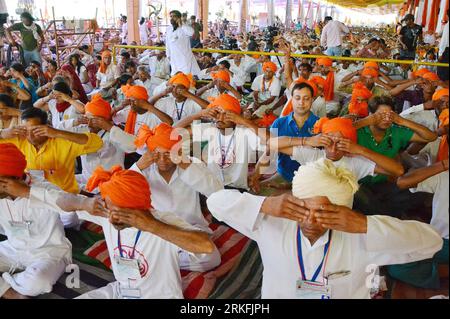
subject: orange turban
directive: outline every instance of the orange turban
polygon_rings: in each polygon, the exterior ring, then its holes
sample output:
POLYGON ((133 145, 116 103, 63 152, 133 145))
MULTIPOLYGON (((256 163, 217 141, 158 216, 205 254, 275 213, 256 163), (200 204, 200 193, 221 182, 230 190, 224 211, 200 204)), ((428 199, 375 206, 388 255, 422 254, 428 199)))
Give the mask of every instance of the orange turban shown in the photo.
POLYGON ((278 68, 276 64, 270 61, 268 62, 263 63, 262 69, 265 73, 266 70, 270 70, 275 73, 276 72, 278 68))
POLYGON ((225 94, 221 94, 211 102, 208 106, 208 108, 220 107, 227 111, 229 111, 237 114, 241 114, 241 108, 239 100, 232 96, 228 94, 224 93, 225 94))
POLYGON ((26 159, 23 153, 13 144, 9 143, 0 144, 0 176, 17 177, 22 177, 24 173, 27 163, 26 159))
POLYGON ((220 71, 211 73, 211 77, 214 79, 219 79, 228 83, 232 82, 231 81, 231 78, 229 73, 226 71, 222 70, 220 71))
POLYGON ((326 85, 326 81, 323 77, 319 76, 313 76, 315 77, 311 77, 309 81, 313 83, 317 86, 322 86, 323 89, 326 85))
POLYGON ((363 76, 369 76, 373 78, 377 78, 379 75, 378 71, 372 68, 364 68, 361 74, 363 76))
POLYGON ((418 70, 414 72, 413 71, 413 76, 414 78, 421 77, 427 73, 432 72, 428 69, 426 68, 422 68, 418 70))
POLYGON ((159 147, 167 150, 171 150, 173 146, 174 146, 181 140, 181 136, 179 136, 175 139, 171 139, 172 134, 175 129, 171 126, 165 123, 161 123, 153 129, 150 129, 147 125, 143 124, 139 130, 138 135, 135 141, 135 145, 140 148, 146 145, 150 151, 154 151, 155 149, 159 147))
POLYGON ((314 126, 314 134, 318 134, 322 133, 324 134, 336 132, 340 132, 344 137, 351 140, 356 143, 357 141, 357 131, 353 125, 352 120, 344 118, 337 118, 331 119, 325 118, 321 118, 314 126))
POLYGON ((364 64, 364 68, 372 68, 378 70, 379 70, 379 67, 377 62, 369 61, 371 62, 367 62, 364 64))
MULTIPOLYGON (((296 84, 303 83, 305 83, 309 85, 313 88, 313 98, 317 96, 318 92, 318 89, 316 84, 318 84, 323 85, 322 83, 325 83, 325 79, 319 76, 316 76, 311 78, 307 81, 302 78, 300 78, 296 80, 296 84)), ((292 111, 293 113, 293 108, 292 99, 290 99, 285 106, 282 111, 280 116, 283 117, 289 115, 292 111)))
POLYGON ((440 100, 441 98, 445 96, 449 96, 449 89, 441 88, 443 89, 436 90, 434 94, 433 95, 432 100, 435 101, 440 100))
POLYGON ((149 96, 146 88, 142 86, 123 85, 121 88, 126 98, 132 98, 138 100, 148 100, 149 96))
POLYGON ((176 85, 181 85, 185 87, 186 89, 190 89, 190 88, 195 86, 195 82, 193 79, 192 74, 187 75, 181 72, 176 74, 168 81, 169 84, 176 85))
POLYGON ((425 73, 422 77, 422 78, 427 80, 430 81, 439 81, 440 79, 438 75, 436 73, 432 72, 429 72, 425 73))
POLYGON ((318 58, 316 59, 316 63, 321 66, 324 66, 331 67, 333 63, 332 59, 328 58, 329 57, 325 57, 323 58, 318 58))
MULTIPOLYGON (((449 158, 449 150, 448 139, 448 135, 442 135, 437 156, 437 162, 442 161, 449 158)), ((447 108, 442 111, 439 117, 440 125, 440 127, 448 126, 449 124, 449 109, 447 108)), ((448 88, 447 90, 447 95, 448 93, 448 88)))
POLYGON ((108 120, 111 119, 111 109, 112 111, 110 104, 106 101, 104 100, 100 94, 97 94, 93 96, 92 101, 87 103, 85 107, 85 111, 90 113, 95 116, 101 117, 108 120))
POLYGON ((260 119, 256 121, 256 122, 259 127, 263 127, 266 128, 270 127, 273 123, 278 117, 272 113, 270 114, 264 114, 264 116, 260 119))
POLYGON ((368 105, 367 101, 359 102, 358 99, 359 98, 366 100, 370 99, 372 96, 372 92, 364 86, 364 84, 360 82, 354 83, 352 94, 352 98, 349 104, 349 113, 357 115, 359 117, 367 117, 369 114, 368 105))
POLYGON ((108 67, 103 61, 104 58, 108 57, 112 57, 112 53, 109 51, 103 51, 102 56, 101 54, 102 60, 100 64, 100 68, 99 69, 100 73, 106 73, 107 67, 108 67))
POLYGON ((98 187, 104 200, 107 196, 116 206, 123 208, 147 210, 151 208, 151 195, 149 183, 143 175, 137 172, 129 170, 124 170, 119 166, 115 166, 109 171, 105 170, 100 166, 95 169, 87 184, 87 190, 91 192, 98 187))

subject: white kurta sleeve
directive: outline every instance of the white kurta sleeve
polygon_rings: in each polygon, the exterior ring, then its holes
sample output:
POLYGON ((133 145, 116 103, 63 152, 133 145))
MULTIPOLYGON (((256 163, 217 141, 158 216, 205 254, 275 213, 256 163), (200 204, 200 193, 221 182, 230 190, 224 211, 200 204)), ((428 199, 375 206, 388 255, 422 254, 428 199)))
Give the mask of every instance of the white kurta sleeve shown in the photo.
POLYGON ((224 222, 246 236, 256 241, 258 240, 262 224, 263 216, 260 212, 261 207, 265 199, 265 197, 253 195, 248 193, 241 193, 236 190, 222 190, 211 195, 207 200, 207 204, 208 208, 214 217, 220 221, 224 222))
POLYGON ((400 116, 404 117, 405 116, 414 113, 419 112, 423 112, 425 109, 423 104, 419 104, 411 107, 401 113, 400 112, 400 116))
POLYGON ((193 36, 195 32, 193 28, 190 26, 186 24, 183 24, 181 27, 181 29, 183 33, 186 37, 191 37, 193 36))
POLYGON ((431 258, 437 252, 442 248, 443 242, 441 237, 430 225, 415 221, 404 221, 388 216, 369 216, 367 219, 367 235, 365 236, 365 245, 369 255, 368 257, 370 261, 377 265, 402 264, 431 258))
POLYGON ((131 153, 136 152, 136 147, 134 143, 134 141, 136 137, 133 135, 127 133, 122 130, 119 127, 113 126, 110 132, 110 141, 124 152, 131 153))
POLYGON ((192 159, 193 163, 185 170, 181 170, 182 172, 179 176, 184 183, 192 187, 196 191, 208 197, 212 194, 221 190, 223 190, 223 185, 219 179, 208 169, 204 163, 198 160, 192 159))

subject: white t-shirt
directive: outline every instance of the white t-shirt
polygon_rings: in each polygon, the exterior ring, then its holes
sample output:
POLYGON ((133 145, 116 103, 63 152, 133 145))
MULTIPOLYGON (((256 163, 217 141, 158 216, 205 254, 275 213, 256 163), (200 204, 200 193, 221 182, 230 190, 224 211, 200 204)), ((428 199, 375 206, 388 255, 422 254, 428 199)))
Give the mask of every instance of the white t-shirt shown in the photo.
POLYGON ((155 105, 156 108, 170 116, 173 120, 175 124, 181 120, 189 116, 199 113, 202 109, 197 103, 192 100, 188 99, 184 102, 178 103, 173 96, 169 96, 159 100, 155 105))
POLYGON ((72 105, 63 112, 58 112, 56 105, 57 103, 55 99, 53 99, 48 102, 48 107, 52 117, 52 126, 55 128, 60 129, 64 129, 63 125, 62 127, 64 121, 68 120, 75 119, 81 115, 81 114, 77 112, 76 108, 72 105))
POLYGON ((208 224, 202 213, 199 194, 208 196, 217 191, 223 189, 221 181, 210 172, 204 163, 198 159, 192 158, 192 164, 185 170, 177 167, 173 174, 169 183, 160 175, 157 165, 153 164, 142 172, 136 164, 130 169, 140 173, 146 177, 151 186, 151 194, 152 206, 159 211, 170 211, 190 224, 209 233, 210 231, 208 224))
POLYGON ((409 190, 412 192, 425 192, 434 194, 433 198, 432 209, 432 218, 430 223, 438 232, 442 237, 449 240, 449 173, 450 172, 446 171, 439 174, 433 176, 418 184, 417 188, 409 190))
POLYGON ((105 88, 110 87, 114 82, 114 81, 120 77, 120 68, 116 65, 112 64, 107 67, 107 69, 105 73, 101 73, 99 70, 97 73, 97 78, 100 82, 100 88, 104 89, 105 88))
MULTIPOLYGON (((263 75, 256 77, 252 84, 251 90, 259 92, 258 97, 260 102, 263 102, 267 100, 272 97, 278 97, 280 94, 281 88, 281 84, 280 80, 275 77, 273 77, 271 81, 264 81, 264 75, 263 75), (263 81, 264 83, 264 88, 263 85, 263 81)), ((273 106, 276 102, 276 100, 269 105, 269 107, 273 106)))
POLYGON ((423 104, 413 106, 400 113, 400 116, 404 118, 412 121, 422 125, 428 128, 433 131, 437 131, 439 124, 439 120, 434 110, 425 110, 423 104))
MULTIPOLYGON (((370 160, 360 156, 345 156, 337 161, 333 161, 333 163, 336 167, 340 167, 345 168, 353 173, 358 180, 359 180, 367 176, 373 176, 376 164, 370 160)), ((314 162, 322 158, 326 157, 325 151, 316 148, 306 147, 294 147, 293 152, 292 159, 298 162, 302 165, 304 165, 310 162, 314 162)))
POLYGON ((237 126, 233 132, 230 130, 230 134, 226 135, 222 135, 219 129, 209 123, 197 124, 194 123, 192 127, 193 133, 193 141, 198 142, 207 141, 209 145, 205 149, 202 155, 202 160, 208 163, 208 167, 213 173, 217 177, 221 180, 224 186, 228 186, 245 189, 249 189, 247 180, 248 172, 248 163, 256 162, 255 157, 256 152, 264 152, 265 148, 260 142, 259 137, 250 129, 243 127, 237 126))

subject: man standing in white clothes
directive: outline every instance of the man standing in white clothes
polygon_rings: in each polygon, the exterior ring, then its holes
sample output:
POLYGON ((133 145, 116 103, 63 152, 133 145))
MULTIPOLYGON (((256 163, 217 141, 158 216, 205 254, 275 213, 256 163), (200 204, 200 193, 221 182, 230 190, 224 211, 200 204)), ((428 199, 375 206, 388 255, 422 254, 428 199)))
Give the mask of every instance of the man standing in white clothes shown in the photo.
POLYGON ((332 17, 326 16, 324 22, 325 25, 322 31, 321 38, 321 46, 326 48, 325 54, 329 56, 342 56, 342 37, 350 32, 347 26, 346 26, 341 22, 332 20, 332 17))
POLYGON ((198 75, 201 71, 195 58, 191 50, 190 43, 190 38, 194 33, 194 29, 189 25, 182 23, 180 11, 175 10, 170 12, 170 20, 171 26, 167 28, 166 43, 167 57, 169 58, 171 66, 171 75, 174 75, 180 71, 186 74, 198 75))

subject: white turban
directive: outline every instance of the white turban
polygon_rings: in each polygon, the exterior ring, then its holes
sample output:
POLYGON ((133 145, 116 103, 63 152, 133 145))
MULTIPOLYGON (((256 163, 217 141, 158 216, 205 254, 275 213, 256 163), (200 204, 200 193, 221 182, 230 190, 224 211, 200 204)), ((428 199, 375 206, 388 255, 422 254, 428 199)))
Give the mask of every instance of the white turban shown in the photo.
POLYGON ((335 166, 332 161, 324 158, 301 166, 295 174, 292 185, 292 192, 294 196, 300 199, 313 198, 311 197, 323 196, 327 197, 331 203, 352 208, 353 204, 353 198, 359 186, 356 177, 347 169, 335 166))

